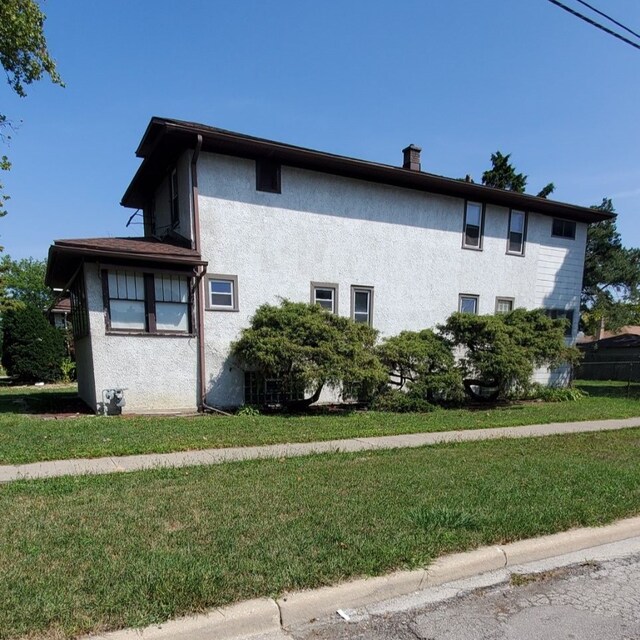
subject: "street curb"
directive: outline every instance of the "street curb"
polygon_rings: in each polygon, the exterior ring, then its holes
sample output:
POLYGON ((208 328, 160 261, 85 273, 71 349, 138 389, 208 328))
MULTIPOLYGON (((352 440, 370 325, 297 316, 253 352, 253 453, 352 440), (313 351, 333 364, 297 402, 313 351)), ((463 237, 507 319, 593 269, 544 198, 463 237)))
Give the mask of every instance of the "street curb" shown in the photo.
POLYGON ((206 614, 180 618, 142 629, 127 629, 96 636, 86 636, 87 640, 238 640, 256 635, 281 631, 279 610, 275 601, 269 597, 246 601, 211 611, 206 614))
POLYGON ((164 640, 238 640, 258 635, 277 634, 285 629, 302 625, 317 619, 334 615, 338 609, 353 610, 414 593, 433 587, 517 565, 551 558, 640 536, 640 517, 634 517, 601 527, 583 528, 497 546, 484 547, 471 551, 440 557, 425 569, 395 572, 387 575, 360 579, 318 589, 287 593, 278 599, 264 598, 246 601, 211 611, 207 614, 182 618, 142 629, 127 629, 95 636, 87 636, 86 640, 164 640))
POLYGON ((287 594, 276 600, 280 608, 282 625, 286 628, 304 624, 315 618, 321 618, 334 614, 339 609, 356 609, 395 597, 408 595, 421 590, 504 568, 553 557, 634 537, 640 536, 640 517, 634 517, 601 527, 577 529, 532 539, 524 540, 499 546, 484 547, 473 551, 449 555, 437 559, 425 570, 398 572, 386 576, 353 580, 336 586, 287 594), (422 572, 424 576, 416 589, 416 576, 422 572))

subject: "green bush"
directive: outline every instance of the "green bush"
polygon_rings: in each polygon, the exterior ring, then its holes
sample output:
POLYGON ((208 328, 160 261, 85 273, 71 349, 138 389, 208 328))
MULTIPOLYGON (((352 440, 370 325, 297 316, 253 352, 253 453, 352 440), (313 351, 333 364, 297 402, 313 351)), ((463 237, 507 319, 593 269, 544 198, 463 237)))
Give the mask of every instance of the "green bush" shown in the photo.
POLYGON ((389 372, 390 384, 407 391, 415 398, 421 398, 430 403, 448 404, 460 401, 463 396, 462 378, 449 345, 444 339, 428 328, 419 332, 403 331, 398 335, 385 339, 377 349, 378 356, 389 372))
POLYGON ((243 329, 240 339, 232 345, 232 353, 248 371, 255 371, 272 380, 277 380, 282 392, 282 403, 290 407, 300 407, 307 406, 318 400, 322 388, 326 385, 344 389, 357 389, 361 398, 367 398, 386 381, 386 373, 374 351, 377 331, 366 325, 355 323, 353 320, 330 313, 319 306, 283 300, 279 305, 264 304, 256 310, 249 328, 243 329), (310 395, 302 399, 289 399, 291 389, 299 389, 310 395))
POLYGON ((436 407, 419 395, 412 392, 407 392, 396 389, 389 389, 377 395, 371 403, 370 408, 376 411, 403 413, 426 413, 434 411, 436 407))
MULTIPOLYGON (((534 368, 543 366, 554 367, 563 363, 575 361, 579 354, 576 348, 565 345, 565 324, 563 320, 553 320, 540 310, 529 311, 522 309, 517 309, 507 314, 491 316, 479 316, 466 313, 454 313, 439 330, 451 346, 463 355, 458 362, 468 392, 473 395, 471 387, 475 385, 486 388, 495 388, 497 397, 522 397, 529 391, 534 368)), ((476 393, 477 400, 484 399, 476 393)))
POLYGON ((541 400, 545 402, 555 402, 578 401, 589 395, 580 389, 573 387, 552 387, 539 384, 533 384, 527 395, 527 399, 541 400))
POLYGON ((9 375, 14 376, 25 382, 55 382, 63 376, 61 367, 65 353, 64 338, 61 331, 51 326, 40 309, 31 305, 21 305, 15 308, 7 310, 3 315, 3 344, 2 363, 9 375))

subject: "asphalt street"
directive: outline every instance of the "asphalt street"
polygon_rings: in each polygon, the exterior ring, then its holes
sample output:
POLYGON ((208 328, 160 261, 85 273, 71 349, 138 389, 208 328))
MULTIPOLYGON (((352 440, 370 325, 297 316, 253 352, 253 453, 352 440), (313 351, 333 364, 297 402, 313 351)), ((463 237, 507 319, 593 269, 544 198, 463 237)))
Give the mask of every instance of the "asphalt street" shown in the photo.
POLYGON ((627 557, 602 561, 587 561, 576 565, 534 573, 513 573, 509 582, 489 587, 482 587, 448 599, 406 607, 401 606, 376 613, 344 612, 351 618, 348 622, 337 614, 333 620, 312 623, 302 628, 290 631, 287 636, 296 640, 551 640, 640 640, 640 552, 627 557))

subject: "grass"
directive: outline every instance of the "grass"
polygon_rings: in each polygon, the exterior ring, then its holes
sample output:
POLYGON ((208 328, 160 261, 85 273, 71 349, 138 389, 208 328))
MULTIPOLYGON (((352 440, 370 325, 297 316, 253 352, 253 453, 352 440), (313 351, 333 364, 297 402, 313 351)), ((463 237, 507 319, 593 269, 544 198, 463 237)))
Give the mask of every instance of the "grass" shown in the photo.
POLYGON ((108 418, 84 415, 43 419, 38 413, 76 410, 80 407, 74 387, 35 388, 29 387, 0 389, 0 464, 17 464, 44 460, 179 451, 198 449, 337 439, 358 437, 524 425, 531 424, 640 416, 640 384, 633 384, 628 398, 626 383, 584 382, 578 385, 591 395, 576 402, 515 404, 488 409, 461 409, 439 410, 429 414, 398 414, 356 411, 348 413, 298 416, 269 415, 224 417, 220 416, 170 417, 141 416, 108 418))
POLYGON ((451 444, 419 449, 326 455, 295 459, 255 461, 177 470, 160 470, 96 477, 72 477, 10 483, 0 488, 0 638, 64 638, 128 626, 141 626, 248 598, 325 585, 357 576, 380 574, 395 569, 422 566, 442 554, 585 526, 599 525, 640 512, 640 428, 621 431, 519 440, 451 444))

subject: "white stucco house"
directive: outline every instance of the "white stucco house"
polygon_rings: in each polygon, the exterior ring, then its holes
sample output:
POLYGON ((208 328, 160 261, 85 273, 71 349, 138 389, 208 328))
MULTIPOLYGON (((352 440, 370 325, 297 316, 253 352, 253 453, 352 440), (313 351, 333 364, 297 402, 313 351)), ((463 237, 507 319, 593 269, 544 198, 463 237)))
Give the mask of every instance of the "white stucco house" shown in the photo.
MULTIPOLYGON (((608 213, 429 174, 420 169, 420 149, 412 145, 404 149, 403 163, 397 167, 340 156, 181 121, 153 117, 136 152, 143 161, 122 199, 123 206, 143 211, 144 237, 58 240, 50 248, 47 279, 50 285, 70 292, 80 395, 96 412, 125 398, 125 412, 162 412, 238 406, 263 383, 250 380, 229 355, 229 346, 260 304, 286 299, 317 302, 331 311, 373 325, 383 336, 435 326, 457 310, 486 314, 518 308, 547 308, 551 314, 571 318, 570 339, 576 335, 587 225, 611 217, 608 213)), ((538 372, 539 379, 548 378, 549 372, 538 372)))

